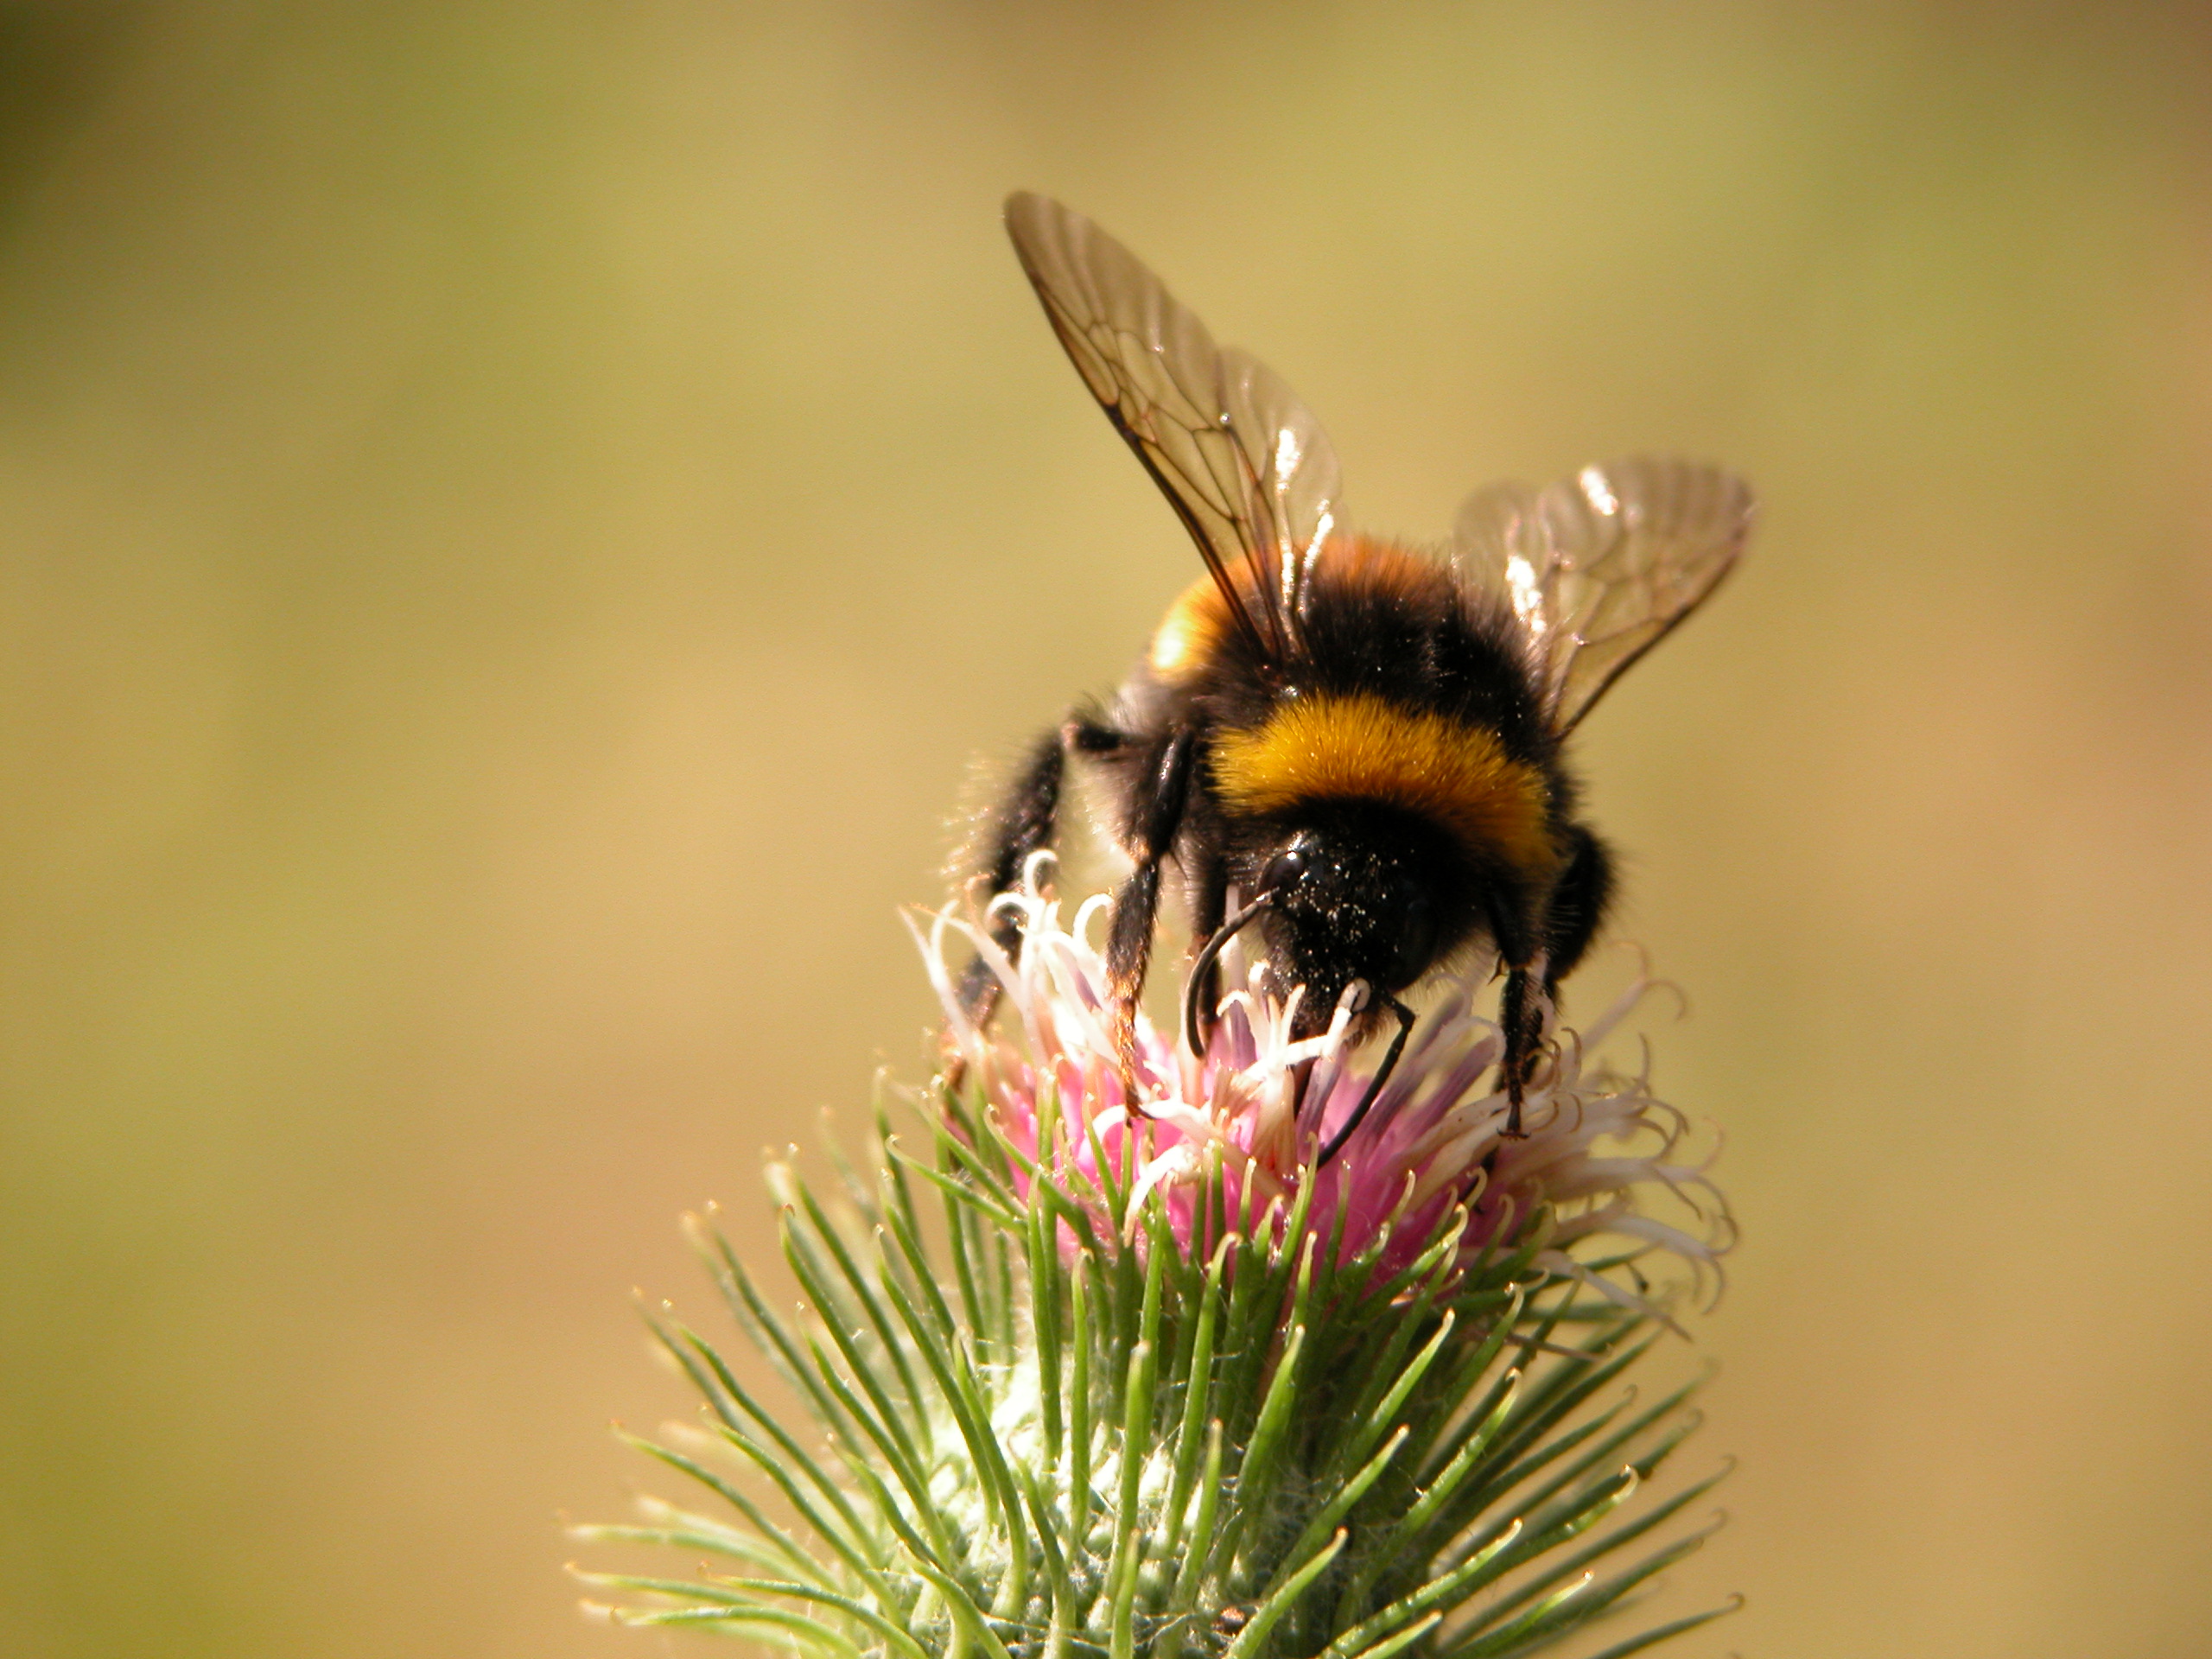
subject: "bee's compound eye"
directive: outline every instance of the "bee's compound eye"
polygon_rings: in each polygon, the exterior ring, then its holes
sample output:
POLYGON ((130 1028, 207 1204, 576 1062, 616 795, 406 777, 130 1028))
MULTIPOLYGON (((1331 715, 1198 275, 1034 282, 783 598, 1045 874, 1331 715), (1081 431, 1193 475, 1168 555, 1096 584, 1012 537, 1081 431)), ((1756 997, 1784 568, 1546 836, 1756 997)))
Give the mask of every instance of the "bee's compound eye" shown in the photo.
POLYGON ((1402 896, 1398 908, 1390 981, 1394 988, 1412 983, 1429 968, 1434 957, 1438 935, 1436 908, 1428 893, 1417 892, 1402 896))
POLYGON ((1309 850, 1303 843, 1303 836, 1293 840, 1273 857, 1262 874, 1260 887, 1262 893, 1283 893, 1294 890, 1305 882, 1313 867, 1309 850))

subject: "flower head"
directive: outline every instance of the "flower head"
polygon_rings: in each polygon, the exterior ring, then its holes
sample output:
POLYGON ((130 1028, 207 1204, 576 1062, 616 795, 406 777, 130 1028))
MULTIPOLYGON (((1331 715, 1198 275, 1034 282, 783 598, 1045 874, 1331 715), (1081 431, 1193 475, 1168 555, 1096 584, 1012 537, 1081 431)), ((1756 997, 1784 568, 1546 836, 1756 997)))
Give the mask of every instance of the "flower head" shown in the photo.
MULTIPOLYGON (((1202 1057, 1141 1021, 1133 1089, 1125 1090, 1091 900, 1065 925, 1033 862, 1024 891, 1005 899, 1024 928, 1017 963, 980 928, 940 915, 925 939, 960 1076, 927 1102, 928 1153, 906 1148, 881 1109, 871 1158, 838 1164, 843 1201, 823 1205, 793 1169, 775 1171, 785 1261, 804 1302, 782 1313, 724 1239, 700 1236, 730 1312, 791 1392, 779 1408, 696 1331, 656 1314, 656 1332, 706 1401, 706 1431, 645 1448, 711 1500, 707 1512, 651 1505, 642 1525, 583 1529, 594 1541, 671 1546, 713 1563, 702 1575, 587 1574, 624 1597, 623 1621, 718 1630, 825 1659, 1090 1653, 1146 1659, 1516 1653, 1547 1650, 1624 1606, 1710 1529, 1648 1543, 1719 1476, 1660 1496, 1653 1484, 1691 1431, 1683 1389, 1633 1405, 1615 1387, 1665 1313, 1610 1271, 1656 1248, 1707 1269, 1728 1240, 1726 1206, 1680 1149, 1685 1126, 1645 1084, 1587 1058, 1643 994, 1636 987, 1580 1038, 1557 1033, 1525 1103, 1526 1138, 1504 1138, 1497 1027, 1476 1012, 1480 976, 1445 982, 1359 1122, 1373 1073, 1352 1049, 1349 1007, 1319 1036, 1298 1038, 1295 1005, 1232 953, 1217 1021, 1202 1057), (946 960, 972 946, 1001 981, 1003 1013, 988 1029, 964 1015, 946 960)), ((1726 1607, 1680 1618, 1607 1649, 1622 1655, 1700 1625, 1726 1607)))
POLYGON ((1408 1265, 1452 1228, 1461 1262, 1527 1242, 1529 1228, 1543 1229, 1535 1263, 1642 1308, 1641 1294, 1591 1270, 1568 1247, 1599 1234, 1617 1235, 1630 1254, 1661 1249, 1714 1278, 1732 1231, 1725 1203, 1703 1169, 1682 1157, 1688 1120, 1649 1091, 1648 1068, 1625 1075, 1593 1057, 1653 987, 1641 976, 1581 1033, 1558 1028, 1526 1096, 1524 1136, 1506 1137, 1507 1096, 1491 1084, 1503 1046, 1500 1027, 1476 1010, 1490 964, 1443 980, 1366 1114, 1344 1135, 1373 1081, 1375 1065, 1353 1053, 1350 998, 1319 1036, 1293 1036, 1299 991, 1278 998, 1262 964, 1225 950, 1219 1016, 1202 1057, 1138 1014, 1135 1094, 1126 1089, 1111 1036, 1106 963, 1090 937, 1109 899, 1091 897, 1068 924, 1044 886, 1041 855, 1020 890, 994 901, 1020 921, 1022 948, 1011 960, 982 930, 948 914, 933 917, 924 952, 946 1012, 948 1049, 1028 1172, 1018 1183, 1026 1198, 1039 1174, 1087 1198, 1096 1220, 1134 1217, 1145 1197, 1157 1191, 1184 1252, 1208 1253, 1224 1228, 1281 1246, 1293 1221, 1344 1259, 1375 1250, 1386 1274, 1408 1265), (988 1028, 969 1018, 954 990, 946 950, 976 950, 1001 984, 1007 1012, 988 1028))

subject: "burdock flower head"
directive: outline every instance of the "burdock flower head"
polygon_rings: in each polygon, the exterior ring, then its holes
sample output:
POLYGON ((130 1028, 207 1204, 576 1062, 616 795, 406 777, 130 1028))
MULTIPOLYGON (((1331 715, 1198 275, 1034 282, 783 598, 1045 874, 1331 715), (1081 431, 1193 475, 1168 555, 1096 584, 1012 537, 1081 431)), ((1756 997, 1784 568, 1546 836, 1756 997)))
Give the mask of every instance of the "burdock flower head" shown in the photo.
MULTIPOLYGON (((1672 1257, 1688 1285, 1716 1284, 1727 1211, 1649 1082, 1592 1058, 1644 991, 1637 985, 1581 1034, 1556 1030, 1525 1100, 1525 1138, 1506 1137, 1497 1029, 1478 1012, 1480 975, 1443 984, 1381 1090, 1346 1043, 1351 1001, 1320 1036, 1294 1039, 1294 1007, 1230 951, 1219 1014, 1202 1056, 1141 1021, 1133 1094, 1115 1057, 1091 901, 1066 925, 1033 871, 1012 906, 1023 927, 1018 963, 969 923, 935 918, 924 952, 947 1007, 947 1075, 918 1100, 923 1153, 879 1105, 873 1155, 826 1205, 781 1160, 771 1167, 798 1307, 784 1313, 709 1227, 697 1235, 729 1309, 787 1390, 775 1405, 708 1339, 663 1313, 653 1329, 705 1399, 705 1422, 639 1446, 694 1483, 709 1510, 648 1502, 643 1525, 582 1529, 594 1541, 673 1545, 712 1564, 695 1576, 590 1573, 628 1604, 602 1610, 623 1623, 701 1627, 828 1659, 1153 1656, 1503 1656, 1551 1649, 1628 1605, 1706 1534, 1662 1531, 1717 1475, 1657 1499, 1643 1494, 1691 1427, 1681 1388, 1644 1404, 1619 1379, 1670 1320, 1669 1292, 1635 1265, 1672 1257), (1004 1007, 988 1028, 965 1017, 945 963, 975 947, 1002 982, 1004 1007)), ((1605 1649, 1621 1656, 1717 1615, 1683 1615, 1605 1649)))
POLYGON ((1222 956, 1226 993, 1202 1054, 1138 1016, 1136 1072, 1126 1080, 1115 1052, 1105 961, 1090 939, 1109 901, 1093 897, 1067 925, 1044 884, 1047 855, 1037 856, 1020 892, 1001 895, 994 906, 1018 919, 1021 946, 1013 959, 982 930, 947 914, 933 918, 924 953, 945 1007, 948 1048, 1017 1159, 1014 1190, 1030 1202, 1040 1180, 1075 1200, 1102 1229, 1114 1209, 1126 1229, 1156 1195, 1178 1249, 1204 1255, 1231 1232, 1285 1249, 1292 1217, 1338 1262, 1369 1255, 1392 1274, 1446 1242, 1439 1261, 1455 1272, 1533 1238, 1532 1265, 1644 1313, 1656 1310, 1643 1291, 1586 1263, 1575 1247, 1607 1236, 1628 1249, 1668 1251, 1715 1289, 1730 1229, 1725 1204, 1700 1165, 1685 1161, 1688 1120, 1650 1093, 1647 1073, 1624 1074, 1590 1058, 1653 988, 1640 977, 1583 1033, 1558 1031, 1525 1101, 1525 1135, 1508 1136, 1506 1095, 1486 1086, 1503 1047, 1499 1027, 1477 1010, 1490 964, 1445 980, 1380 1086, 1349 1051, 1357 987, 1319 1036, 1294 1038, 1298 988, 1274 996, 1262 964, 1243 963, 1233 944, 1222 956), (1001 985, 1005 1012, 988 1027, 969 1020, 947 968, 948 945, 974 950, 1001 985))

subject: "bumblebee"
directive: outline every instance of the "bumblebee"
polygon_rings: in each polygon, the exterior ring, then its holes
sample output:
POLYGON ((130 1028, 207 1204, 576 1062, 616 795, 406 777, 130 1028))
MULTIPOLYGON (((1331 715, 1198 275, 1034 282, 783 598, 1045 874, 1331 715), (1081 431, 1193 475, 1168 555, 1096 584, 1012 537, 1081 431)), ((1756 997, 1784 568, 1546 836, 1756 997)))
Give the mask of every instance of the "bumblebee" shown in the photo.
MULTIPOLYGON (((1488 949, 1503 969, 1501 1077, 1516 1137, 1549 1003, 1602 925, 1615 887, 1607 847, 1581 820, 1567 740, 1613 679, 1706 599, 1738 556, 1753 506, 1742 482, 1713 467, 1642 458, 1591 468, 1541 492, 1498 486, 1469 499, 1440 557, 1352 531, 1343 517, 1338 465, 1325 433, 1287 385, 1246 353, 1225 347, 1124 247, 1082 215, 1044 197, 1017 193, 1004 210, 1014 248, 1073 365, 1192 534, 1206 571, 1175 601, 1111 704, 1082 707, 1036 744, 985 829, 971 886, 979 898, 1014 887, 1031 855, 1054 845, 1070 756, 1102 773, 1115 806, 1113 829, 1135 867, 1115 893, 1107 945, 1111 1025, 1125 1084, 1134 1099, 1135 1011, 1147 976, 1166 873, 1192 927, 1184 1033, 1201 1054, 1216 1001, 1217 958, 1230 938, 1256 927, 1274 991, 1296 999, 1293 1035, 1318 1035, 1342 1008, 1358 1042, 1397 1027, 1365 1096, 1318 1154, 1325 1165, 1368 1112, 1402 1053, 1414 1018, 1402 995, 1438 968, 1488 949)), ((988 1019, 998 983, 979 959, 963 982, 967 1008, 988 1019)), ((1001 918, 992 936, 1009 954, 1020 950, 1018 926, 1001 918)))

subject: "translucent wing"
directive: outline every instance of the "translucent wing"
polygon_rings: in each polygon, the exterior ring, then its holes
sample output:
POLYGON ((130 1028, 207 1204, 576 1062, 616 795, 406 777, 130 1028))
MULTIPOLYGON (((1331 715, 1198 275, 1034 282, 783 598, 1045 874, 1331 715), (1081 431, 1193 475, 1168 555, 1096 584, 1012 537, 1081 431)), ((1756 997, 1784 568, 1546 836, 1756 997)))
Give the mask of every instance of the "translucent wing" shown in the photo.
POLYGON ((1277 376, 1241 350, 1217 348, 1203 323, 1124 247, 1084 217, 1045 197, 1018 192, 1006 204, 1006 224, 1019 257, 1068 354, 1109 416, 1176 507, 1242 629, 1279 662, 1297 651, 1299 605, 1309 563, 1324 537, 1340 526, 1340 474, 1333 449, 1313 415, 1277 376), (1236 567, 1249 561, 1255 580, 1240 586, 1236 567))
POLYGON ((1732 566, 1748 533, 1755 505, 1743 481, 1717 468, 1666 460, 1633 459, 1592 467, 1537 493, 1512 484, 1478 492, 1462 508, 1455 531, 1454 560, 1467 578, 1503 587, 1528 632, 1551 723, 1560 733, 1570 730, 1622 671, 1700 604, 1732 566))

